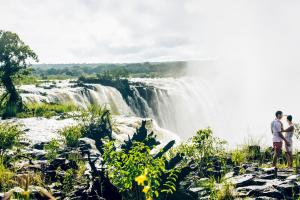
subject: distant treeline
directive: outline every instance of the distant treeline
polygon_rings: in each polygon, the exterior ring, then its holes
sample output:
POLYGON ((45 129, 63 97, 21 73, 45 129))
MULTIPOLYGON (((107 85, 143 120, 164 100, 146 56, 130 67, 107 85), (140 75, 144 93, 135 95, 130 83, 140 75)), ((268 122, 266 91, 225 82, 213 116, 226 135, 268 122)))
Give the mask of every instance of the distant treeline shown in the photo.
POLYGON ((93 75, 108 73, 113 74, 117 76, 124 77, 158 77, 179 76, 184 75, 187 64, 187 62, 183 61, 177 61, 175 62, 155 62, 133 63, 111 64, 42 64, 34 65, 33 68, 34 74, 42 78, 64 78, 64 77, 68 78, 93 75))

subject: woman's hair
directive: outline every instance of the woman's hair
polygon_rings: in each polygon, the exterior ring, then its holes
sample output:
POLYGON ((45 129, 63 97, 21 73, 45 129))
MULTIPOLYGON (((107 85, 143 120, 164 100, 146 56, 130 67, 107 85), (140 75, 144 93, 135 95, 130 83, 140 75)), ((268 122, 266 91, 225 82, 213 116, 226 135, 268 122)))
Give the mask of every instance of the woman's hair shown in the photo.
POLYGON ((291 122, 293 117, 291 116, 293 115, 288 115, 287 118, 287 120, 291 122))

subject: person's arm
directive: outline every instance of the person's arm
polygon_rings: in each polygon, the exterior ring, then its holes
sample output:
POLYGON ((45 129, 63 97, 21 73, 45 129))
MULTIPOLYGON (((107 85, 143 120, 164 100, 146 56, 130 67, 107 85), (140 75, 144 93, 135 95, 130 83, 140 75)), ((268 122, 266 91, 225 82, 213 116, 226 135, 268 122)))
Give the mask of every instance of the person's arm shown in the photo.
POLYGON ((283 124, 280 122, 279 121, 276 125, 276 128, 278 132, 279 137, 283 139, 288 146, 289 144, 289 143, 285 138, 282 133, 284 131, 283 128, 283 124))
POLYGON ((281 132, 293 132, 294 130, 294 126, 291 126, 286 129, 281 132))

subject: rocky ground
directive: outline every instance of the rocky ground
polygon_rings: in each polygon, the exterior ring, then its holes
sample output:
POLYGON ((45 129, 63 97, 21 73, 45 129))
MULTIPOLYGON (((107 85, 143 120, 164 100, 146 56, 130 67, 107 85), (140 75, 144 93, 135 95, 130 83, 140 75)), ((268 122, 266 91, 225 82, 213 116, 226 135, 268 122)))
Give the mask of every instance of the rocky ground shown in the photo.
MULTIPOLYGON (((235 197, 232 199, 263 199, 267 200, 284 199, 297 199, 300 191, 300 186, 299 175, 291 169, 278 169, 277 174, 274 168, 262 168, 255 164, 243 164, 242 166, 238 166, 234 167, 233 171, 226 174, 223 178, 223 182, 215 185, 216 188, 220 188, 225 187, 225 183, 231 186, 232 193, 235 197), (244 171, 241 175, 240 171, 244 171)), ((202 187, 194 187, 192 183, 188 189, 188 193, 192 199, 211 199, 210 197, 211 191, 206 188, 202 187)), ((204 178, 203 181, 204 181, 208 178, 204 178)))

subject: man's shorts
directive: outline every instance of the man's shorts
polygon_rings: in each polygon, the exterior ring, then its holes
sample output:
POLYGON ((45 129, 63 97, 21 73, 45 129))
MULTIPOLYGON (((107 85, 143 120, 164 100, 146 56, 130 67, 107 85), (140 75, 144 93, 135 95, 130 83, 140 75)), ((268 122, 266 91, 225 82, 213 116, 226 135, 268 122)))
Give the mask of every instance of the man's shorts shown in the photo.
POLYGON ((282 142, 273 142, 273 147, 275 151, 281 151, 282 149, 282 142))

